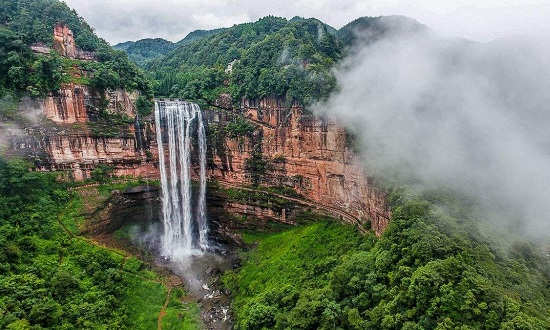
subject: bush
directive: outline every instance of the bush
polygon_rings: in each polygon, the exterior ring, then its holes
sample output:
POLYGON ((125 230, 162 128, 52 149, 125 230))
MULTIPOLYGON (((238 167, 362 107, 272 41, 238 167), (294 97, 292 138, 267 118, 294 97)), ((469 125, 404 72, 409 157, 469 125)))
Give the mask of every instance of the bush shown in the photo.
POLYGON ((111 166, 104 164, 98 164, 91 172, 91 179, 99 183, 105 183, 109 181, 111 179, 114 168, 111 166))

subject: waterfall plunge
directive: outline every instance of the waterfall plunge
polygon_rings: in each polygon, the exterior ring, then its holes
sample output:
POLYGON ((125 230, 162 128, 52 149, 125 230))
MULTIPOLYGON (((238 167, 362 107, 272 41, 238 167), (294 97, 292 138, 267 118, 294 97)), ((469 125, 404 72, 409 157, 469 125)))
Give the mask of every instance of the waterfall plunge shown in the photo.
POLYGON ((201 252, 208 249, 208 226, 206 216, 206 141, 204 125, 200 108, 196 104, 180 101, 155 101, 155 116, 160 173, 162 190, 162 211, 164 230, 161 248, 162 255, 169 258, 201 252), (200 183, 197 205, 197 211, 194 216, 191 207, 191 173, 190 169, 191 137, 192 123, 197 122, 198 147, 200 167, 199 171, 200 183), (164 126, 164 134, 167 138, 168 154, 168 169, 166 164, 163 140, 163 133, 162 126, 164 126))

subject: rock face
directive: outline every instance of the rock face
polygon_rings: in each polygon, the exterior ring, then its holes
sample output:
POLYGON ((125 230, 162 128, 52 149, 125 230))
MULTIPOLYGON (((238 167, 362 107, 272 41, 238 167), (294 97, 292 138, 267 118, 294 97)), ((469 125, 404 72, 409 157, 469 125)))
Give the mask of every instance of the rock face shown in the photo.
POLYGON ((74 40, 73 33, 66 25, 62 24, 57 24, 54 28, 54 35, 53 42, 54 48, 60 55, 71 58, 75 59, 88 60, 93 60, 94 56, 92 53, 83 51, 77 48, 74 40))
MULTIPOLYGON (((61 55, 70 58, 88 61, 95 60, 95 55, 91 52, 81 50, 77 46, 74 39, 73 32, 64 24, 59 23, 54 27, 53 36, 53 48, 61 55)), ((43 54, 49 54, 51 50, 49 46, 42 43, 32 44, 30 48, 36 53, 43 54)))
MULTIPOLYGON (((256 101, 244 100, 239 110, 233 110, 231 99, 226 95, 216 102, 216 108, 204 110, 205 116, 208 120, 209 177, 224 186, 235 187, 249 186, 253 183, 263 186, 289 189, 298 196, 291 202, 300 207, 273 206, 263 197, 253 201, 227 199, 220 204, 227 213, 256 218, 262 221, 269 219, 290 224, 298 211, 316 209, 362 227, 371 227, 378 235, 386 228, 390 214, 383 193, 374 186, 350 148, 345 130, 331 120, 314 117, 297 104, 288 104, 273 98, 256 101), (254 128, 242 136, 220 134, 237 115, 242 115, 254 128)), ((94 169, 101 163, 112 167, 114 174, 153 178, 159 178, 157 149, 154 123, 137 125, 135 103, 137 95, 121 90, 111 91, 101 94, 84 85, 68 84, 36 104, 45 119, 40 124, 25 129, 25 134, 11 137, 11 151, 32 159, 41 171, 61 170, 74 180, 83 180, 90 177, 94 169), (100 109, 127 120, 113 129, 109 123, 102 123, 97 112, 100 109)), ((71 31, 65 25, 56 25, 54 32, 54 48, 65 57, 94 59, 76 48, 71 31)), ((198 169, 194 168, 194 176, 197 177, 198 169)), ((75 72, 77 76, 87 72, 75 72)))
MULTIPOLYGON (((266 99, 259 102, 243 101, 242 114, 258 127, 252 137, 225 139, 222 146, 218 143, 212 157, 213 162, 210 173, 211 177, 231 185, 251 185, 252 175, 247 165, 259 145, 267 169, 261 179, 263 185, 290 187, 310 202, 345 213, 338 213, 343 220, 355 219, 360 225, 369 222, 375 233, 380 234, 387 225, 391 213, 385 201, 385 194, 373 186, 353 151, 347 145, 347 138, 345 130, 329 120, 321 119, 305 113, 303 108, 296 104, 286 105, 278 99, 266 99)), ((224 125, 231 120, 231 115, 218 112, 210 114, 211 122, 224 125)))
MULTIPOLYGON (((102 95, 92 90, 86 86, 73 84, 66 84, 59 90, 52 93, 42 101, 43 113, 46 118, 58 124, 86 123, 89 119, 93 119, 94 115, 97 115, 98 109, 100 105, 102 95)), ((130 118, 135 118, 136 109, 134 105, 137 98, 137 93, 129 93, 123 90, 120 89, 112 91, 107 91, 105 97, 108 102, 107 111, 124 114, 130 118)))
MULTIPOLYGON (((101 163, 113 168, 113 175, 125 175, 147 177, 158 177, 156 143, 153 124, 139 124, 136 117, 135 101, 139 95, 121 89, 101 92, 84 85, 69 83, 42 99, 21 102, 19 109, 21 113, 33 113, 34 120, 24 128, 24 133, 10 137, 10 153, 25 156, 33 161, 39 170, 50 171, 63 171, 69 177, 79 181, 90 177, 93 170, 101 163), (117 120, 106 121, 102 118, 101 113, 109 114, 117 120)), ((63 56, 76 59, 94 60, 93 54, 79 50, 75 44, 72 31, 65 25, 59 24, 54 27, 53 41, 54 49, 63 56)), ((89 76, 88 72, 75 66, 71 70, 70 74, 76 78, 89 76)), ((47 53, 51 50, 45 45, 33 45, 32 49, 39 53, 47 53)))

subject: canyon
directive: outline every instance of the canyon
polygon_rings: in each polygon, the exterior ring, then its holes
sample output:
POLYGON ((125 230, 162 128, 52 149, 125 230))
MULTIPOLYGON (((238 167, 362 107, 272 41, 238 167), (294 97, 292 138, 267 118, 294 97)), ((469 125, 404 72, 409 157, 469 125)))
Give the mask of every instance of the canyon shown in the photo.
MULTIPOLYGON (((319 211, 364 229, 371 228, 378 236, 382 233, 390 218, 390 211, 383 191, 375 186, 352 149, 346 131, 332 120, 315 116, 296 103, 290 104, 279 98, 266 98, 259 100, 243 99, 238 107, 233 107, 233 102, 228 95, 222 95, 214 105, 202 109, 206 124, 208 152, 207 176, 210 181, 216 181, 220 187, 257 190, 254 186, 258 184, 262 187, 282 187, 293 192, 291 196, 279 195, 290 199, 292 207, 276 207, 252 201, 225 200, 222 207, 225 211, 243 216, 293 223, 297 210, 319 211), (250 135, 232 137, 226 134, 226 126, 238 118, 243 118, 254 128, 250 135), (255 157, 266 166, 260 173, 252 173, 256 170, 247 168, 247 163, 255 157)), ((101 165, 111 167, 113 175, 156 179, 160 178, 155 122, 153 114, 139 118, 135 104, 138 93, 121 90, 99 92, 88 86, 70 83, 43 99, 21 102, 20 109, 25 112, 30 108, 39 113, 40 123, 23 128, 24 133, 11 136, 10 153, 26 156, 42 171, 61 171, 68 178, 78 181, 89 179, 94 169, 101 165), (109 114, 123 118, 124 122, 113 125, 97 117, 101 107, 109 114)), ((54 31, 54 48, 64 57, 94 59, 94 54, 84 54, 75 46, 71 31, 59 24, 54 31)), ((193 164, 196 164, 197 144, 193 141, 193 164)), ((197 179, 199 172, 198 165, 192 167, 192 176, 197 179)))

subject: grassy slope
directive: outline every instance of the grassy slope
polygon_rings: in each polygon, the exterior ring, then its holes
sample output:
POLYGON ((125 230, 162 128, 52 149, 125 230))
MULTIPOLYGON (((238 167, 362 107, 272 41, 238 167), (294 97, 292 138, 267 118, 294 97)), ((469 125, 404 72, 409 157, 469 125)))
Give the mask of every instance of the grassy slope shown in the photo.
MULTIPOLYGON (((166 300, 167 288, 165 277, 151 271, 145 264, 122 251, 99 246, 93 240, 79 236, 78 228, 85 222, 81 214, 84 201, 78 195, 67 191, 67 186, 56 181, 55 173, 28 172, 28 166, 21 162, 6 162, 0 161, 0 250, 0 328, 21 329, 39 328, 150 329, 157 326, 157 318, 166 300)), ((170 296, 167 312, 167 321, 163 325, 165 329, 198 328, 198 312, 196 306, 184 304, 179 298, 184 294, 170 296)))

